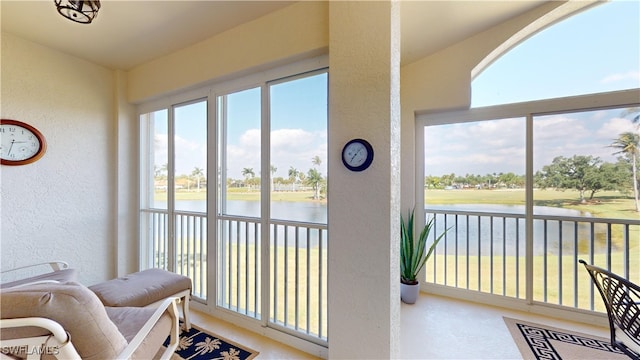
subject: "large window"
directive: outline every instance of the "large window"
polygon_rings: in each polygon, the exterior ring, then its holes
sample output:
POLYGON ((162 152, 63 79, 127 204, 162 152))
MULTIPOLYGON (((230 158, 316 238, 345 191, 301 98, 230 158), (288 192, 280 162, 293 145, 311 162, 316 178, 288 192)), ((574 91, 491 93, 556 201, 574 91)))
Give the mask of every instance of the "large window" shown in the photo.
POLYGON ((524 249, 523 222, 525 211, 525 169, 526 117, 456 123, 424 127, 424 199, 427 210, 438 212, 438 233, 453 226, 437 251, 435 271, 429 274, 436 283, 480 291, 485 291, 518 297, 521 287, 517 281, 503 281, 508 274, 524 274, 524 249), (501 222, 497 222, 498 217, 465 216, 477 212, 511 214, 501 222), (509 260, 499 264, 487 260, 491 254, 509 260))
POLYGON ((327 274, 327 215, 326 190, 327 72, 321 71, 264 83, 262 86, 223 94, 217 97, 219 138, 218 145, 220 182, 219 186, 217 263, 218 275, 218 306, 242 314, 263 324, 289 332, 293 331, 313 341, 325 343, 327 338, 327 274))
POLYGON ((193 281, 195 297, 206 299, 206 288, 207 270, 206 266, 207 250, 206 210, 207 206, 207 99, 201 99, 173 105, 167 108, 141 114, 141 235, 142 263, 144 267, 158 267, 189 276, 193 281))
POLYGON ((533 196, 535 220, 533 230, 533 258, 534 300, 569 306, 587 308, 591 306, 589 294, 592 280, 584 275, 584 269, 575 266, 577 257, 607 268, 636 282, 640 281, 640 239, 637 178, 637 166, 638 140, 640 133, 633 123, 633 107, 590 110, 533 116, 533 196), (626 139, 626 134, 635 134, 635 138, 626 139))
POLYGON ((447 230, 426 270, 426 281, 445 292, 452 288, 469 290, 481 296, 498 296, 565 309, 604 310, 595 299, 590 279, 578 263, 578 258, 609 269, 636 282, 640 281, 640 216, 638 179, 640 126, 638 122, 640 91, 640 20, 637 16, 640 6, 637 2, 614 1, 593 8, 541 31, 502 56, 473 81, 472 110, 418 116, 416 171, 423 176, 424 182, 417 185, 418 200, 425 202, 425 219, 436 218, 436 234, 447 230))
POLYGON ((194 306, 242 321, 259 330, 284 332, 326 347, 327 341, 327 255, 328 237, 327 214, 327 157, 328 71, 321 66, 327 61, 322 57, 187 93, 155 103, 145 104, 140 117, 141 262, 143 268, 162 268, 189 276, 193 282, 194 306))
POLYGON ((589 310, 603 310, 595 301, 590 279, 578 263, 578 258, 609 269, 635 282, 640 282, 640 213, 638 209, 638 126, 634 123, 640 91, 634 91, 575 98, 560 102, 554 100, 424 116, 419 121, 422 131, 417 142, 423 150, 418 167, 424 176, 419 199, 424 200, 426 219, 436 217, 434 236, 448 229, 427 269, 426 281, 436 284, 535 302, 589 310))

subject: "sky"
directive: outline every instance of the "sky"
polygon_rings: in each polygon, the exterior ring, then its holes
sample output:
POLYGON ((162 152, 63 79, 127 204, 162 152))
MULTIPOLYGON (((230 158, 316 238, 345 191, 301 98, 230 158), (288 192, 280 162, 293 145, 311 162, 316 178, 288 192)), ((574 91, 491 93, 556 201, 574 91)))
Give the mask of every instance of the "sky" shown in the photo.
MULTIPOLYGON (((640 1, 614 1, 590 9, 545 29, 509 51, 476 77, 472 84, 472 107, 478 107, 635 88, 640 88, 640 1)), ((457 175, 511 172, 520 175, 525 174, 525 119, 507 119, 472 123, 425 127, 425 174, 439 176, 453 173, 457 175)), ((551 163, 555 156, 590 155, 609 162, 616 162, 615 150, 607 146, 622 132, 635 130, 629 116, 623 117, 624 108, 538 117, 534 119, 534 171, 551 163)))
POLYGON ((511 103, 564 96, 601 92, 640 87, 640 1, 629 1, 625 0, 606 3, 591 8, 547 28, 514 47, 475 78, 472 84, 472 107, 511 103))
MULTIPOLYGON (((545 29, 509 51, 477 76, 472 82, 472 107, 484 106, 633 88, 640 88, 640 1, 615 1, 594 7, 545 29)), ((270 88, 271 108, 271 163, 277 170, 274 176, 287 178, 290 166, 305 173, 313 166, 312 160, 316 155, 321 158, 320 172, 326 176, 327 154, 327 74, 322 74, 273 84, 270 88)), ((514 158, 514 154, 524 154, 524 123, 521 118, 477 123, 430 127, 426 131, 427 154, 425 165, 427 175, 506 172, 524 173, 524 156, 514 158)), ((613 110, 539 118, 535 123, 536 145, 539 150, 534 157, 534 168, 547 164, 557 155, 591 154, 613 161, 610 148, 606 146, 619 132, 633 129, 629 120, 622 118, 619 110, 613 110)), ((251 168, 260 177, 260 87, 232 93, 226 97, 228 178, 243 179, 242 169, 251 168)), ((181 106, 176 113, 176 174, 189 174, 196 168, 206 169, 206 102, 181 106), (180 126, 180 119, 189 122, 189 126, 180 126)), ((156 138, 156 164, 166 164, 166 113, 157 115, 156 138)))
MULTIPOLYGON (((323 73, 271 84, 269 88, 271 133, 271 164, 276 170, 273 176, 287 178, 291 167, 306 174, 310 168, 315 168, 326 177, 327 159, 327 73, 323 73), (320 160, 320 165, 314 165, 313 160, 317 156, 320 160)), ((228 159, 226 165, 228 178, 243 179, 243 168, 252 169, 255 176, 261 176, 260 159, 261 135, 261 87, 254 87, 218 97, 219 117, 226 116, 225 141, 227 148, 228 159)), ((176 174, 191 174, 195 168, 206 169, 207 102, 204 100, 175 107, 175 160, 176 174)), ((168 162, 167 151, 167 111, 154 112, 155 128, 155 164, 159 168, 168 162)))
MULTIPOLYGON (((291 167, 306 174, 313 166, 326 176, 327 156, 327 74, 322 74, 292 80, 271 85, 269 89, 271 138, 271 164, 276 170, 273 176, 287 178, 291 167), (321 159, 320 166, 314 166, 312 159, 317 156, 321 159)), ((228 177, 235 179, 243 179, 242 170, 246 168, 252 168, 256 176, 260 176, 260 162, 259 153, 261 141, 260 122, 260 88, 255 88, 232 94, 227 96, 227 114, 228 124, 227 139, 229 159, 227 165, 228 177)))

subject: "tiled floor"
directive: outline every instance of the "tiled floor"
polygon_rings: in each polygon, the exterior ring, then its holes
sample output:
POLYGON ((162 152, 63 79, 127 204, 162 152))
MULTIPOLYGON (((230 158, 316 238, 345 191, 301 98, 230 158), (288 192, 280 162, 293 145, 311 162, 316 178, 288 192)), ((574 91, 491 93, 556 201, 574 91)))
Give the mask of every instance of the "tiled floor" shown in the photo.
POLYGON ((530 313, 517 311, 432 295, 423 294, 415 305, 402 304, 401 317, 401 353, 403 359, 518 359, 522 358, 503 320, 503 316, 509 317, 598 336, 608 338, 608 329, 541 316, 530 313))
MULTIPOLYGON (((415 305, 402 304, 401 315, 401 359, 521 359, 521 356, 511 337, 502 317, 506 316, 608 338, 608 329, 521 312, 439 296, 427 295, 423 293, 415 305)), ((315 359, 314 357, 283 344, 198 312, 194 310, 192 322, 217 334, 259 351, 258 359, 315 359)))

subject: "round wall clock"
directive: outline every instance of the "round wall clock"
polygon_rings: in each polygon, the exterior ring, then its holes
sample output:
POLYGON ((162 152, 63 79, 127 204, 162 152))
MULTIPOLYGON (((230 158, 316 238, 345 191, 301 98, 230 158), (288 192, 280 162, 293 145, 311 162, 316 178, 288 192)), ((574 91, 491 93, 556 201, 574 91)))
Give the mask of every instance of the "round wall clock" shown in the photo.
POLYGON ((342 153, 342 162, 350 171, 362 171, 368 168, 371 164, 373 160, 374 154, 373 148, 368 141, 361 139, 352 139, 344 147, 342 153))
POLYGON ((46 142, 44 137, 35 127, 19 121, 7 119, 0 119, 0 136, 1 140, 0 151, 0 163, 3 165, 23 165, 35 162, 43 156, 46 150, 46 142))

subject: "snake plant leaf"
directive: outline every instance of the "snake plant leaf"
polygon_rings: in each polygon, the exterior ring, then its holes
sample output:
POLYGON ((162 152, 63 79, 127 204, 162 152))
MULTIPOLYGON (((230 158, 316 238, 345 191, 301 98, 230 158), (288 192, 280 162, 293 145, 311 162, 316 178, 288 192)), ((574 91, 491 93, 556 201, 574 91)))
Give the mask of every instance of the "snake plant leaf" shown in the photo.
POLYGON ((406 222, 401 213, 401 223, 401 254, 400 265, 401 281, 410 284, 417 283, 417 276, 432 254, 439 241, 445 236, 448 229, 436 237, 427 250, 427 244, 430 233, 434 226, 434 218, 431 218, 421 231, 417 239, 414 238, 414 217, 415 209, 411 209, 408 213, 408 218, 406 222))

